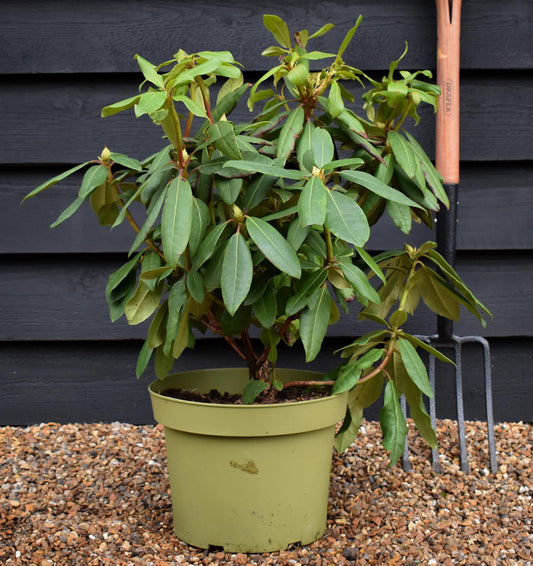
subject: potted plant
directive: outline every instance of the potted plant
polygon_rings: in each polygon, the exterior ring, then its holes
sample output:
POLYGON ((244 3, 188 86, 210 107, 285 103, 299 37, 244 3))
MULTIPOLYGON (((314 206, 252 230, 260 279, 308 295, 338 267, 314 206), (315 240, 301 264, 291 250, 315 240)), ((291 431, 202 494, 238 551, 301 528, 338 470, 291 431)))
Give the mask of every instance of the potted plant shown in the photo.
POLYGON ((146 114, 164 131, 165 142, 143 161, 104 148, 97 160, 84 163, 40 185, 25 198, 32 197, 81 169, 86 169, 77 198, 51 226, 61 224, 88 199, 101 225, 113 227, 128 221, 135 233, 127 262, 110 276, 106 291, 112 322, 124 314, 131 325, 152 319, 138 359, 137 376, 142 374, 153 356, 158 380, 149 386, 155 415, 165 426, 176 535, 199 547, 221 546, 230 551, 268 551, 314 540, 325 531, 332 443, 336 424, 345 417, 335 441, 338 449, 345 449, 357 434, 363 409, 385 394, 381 418, 385 445, 394 464, 400 456, 407 430, 398 397, 405 395, 413 419, 430 446, 437 442, 421 397, 432 393, 418 348, 444 359, 438 352, 401 328, 421 300, 437 314, 457 320, 461 304, 481 319, 484 308, 430 243, 373 256, 364 248, 377 221, 386 212, 402 232, 409 233, 413 220, 431 226, 433 213, 448 202, 439 175, 415 138, 402 128, 406 119, 419 120, 417 109, 422 102, 437 109, 439 88, 422 80, 432 73, 396 71, 401 58, 391 63, 388 75, 378 81, 344 62, 343 56, 362 18, 351 28, 335 54, 308 50, 308 42, 332 30, 331 23, 310 34, 304 29, 291 36, 284 20, 267 14, 263 21, 278 43, 262 52, 276 64, 253 85, 244 84, 241 69, 228 51, 189 53, 180 50, 170 60, 156 66, 136 55, 144 79, 137 94, 102 109, 103 117, 133 108, 137 118, 146 114), (277 368, 278 345, 302 342, 307 362, 317 357, 329 326, 359 305, 359 317, 376 322, 377 328, 343 348, 344 361, 326 375, 277 368), (241 359, 242 368, 171 374, 176 359, 206 331, 222 337, 241 359), (229 115, 246 95, 251 117, 245 122, 232 122, 229 115), (355 113, 350 83, 365 86, 363 116, 355 113))

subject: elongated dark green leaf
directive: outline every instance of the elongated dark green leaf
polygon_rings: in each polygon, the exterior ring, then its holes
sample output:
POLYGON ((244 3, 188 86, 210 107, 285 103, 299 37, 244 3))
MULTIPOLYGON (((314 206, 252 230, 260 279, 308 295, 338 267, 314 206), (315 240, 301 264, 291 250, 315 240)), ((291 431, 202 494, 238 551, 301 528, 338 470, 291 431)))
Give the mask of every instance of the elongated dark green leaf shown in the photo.
POLYGON ((404 366, 411 379, 416 385, 421 392, 429 397, 433 397, 433 393, 425 366, 412 344, 407 339, 401 338, 398 341, 400 355, 404 366))
POLYGON ((350 109, 344 108, 342 112, 338 115, 337 119, 345 126, 354 133, 360 136, 364 136, 366 135, 364 127, 360 121, 355 114, 350 109))
POLYGON ((390 460, 389 467, 395 465, 402 454, 408 430, 404 415, 400 405, 398 394, 395 386, 393 382, 388 382, 385 388, 384 401, 384 405, 380 412, 380 423, 383 433, 383 445, 390 453, 390 460))
POLYGON ((291 38, 289 30, 287 25, 285 21, 276 15, 269 15, 265 14, 263 17, 263 21, 264 25, 272 34, 276 40, 282 47, 289 48, 291 47, 291 38))
POLYGON ((344 451, 349 447, 355 438, 360 427, 363 415, 363 410, 373 404, 380 396, 383 386, 383 375, 380 373, 373 378, 358 384, 349 392, 348 399, 348 407, 349 413, 348 426, 342 427, 335 439, 335 446, 338 451, 344 451))
POLYGON ((430 416, 427 412, 423 399, 422 394, 419 390, 412 382, 408 380, 404 390, 404 394, 410 410, 410 415, 419 431, 422 435, 430 447, 436 449, 438 444, 437 437, 432 425, 430 416))
POLYGON ((266 328, 271 327, 275 322, 277 311, 277 304, 275 292, 271 285, 269 285, 259 299, 253 303, 253 309, 261 325, 266 328))
POLYGON ((244 160, 241 161, 237 160, 230 160, 225 162, 223 166, 225 168, 234 168, 241 171, 257 172, 274 177, 282 177, 288 179, 299 180, 305 177, 305 173, 297 170, 285 169, 281 167, 263 162, 250 161, 244 160))
POLYGON ((189 239, 189 250, 192 257, 195 254, 200 245, 203 241, 206 233, 209 222, 209 209, 207 204, 203 200, 193 197, 191 224, 191 229, 189 239))
POLYGON ((245 238, 238 232, 231 236, 225 249, 222 265, 221 282, 222 294, 226 308, 231 315, 233 316, 246 297, 250 289, 253 273, 253 265, 252 258, 245 238))
POLYGON ((359 206, 354 200, 338 191, 334 191, 328 190, 327 194, 328 196, 325 225, 334 235, 356 246, 362 247, 367 241, 370 235, 370 229, 365 214, 359 206))
POLYGON ((103 165, 95 165, 87 170, 83 178, 81 186, 77 195, 82 199, 87 198, 93 190, 106 182, 108 171, 103 165))
POLYGON ((245 387, 242 394, 242 400, 243 404, 253 404, 258 395, 267 389, 268 385, 265 381, 257 380, 251 380, 245 387))
POLYGON ((362 372, 367 370, 375 363, 383 357, 383 349, 371 349, 355 362, 347 364, 335 381, 335 383, 332 389, 332 394, 340 393, 351 389, 355 387, 361 376, 362 372))
POLYGON ((167 193, 167 188, 163 188, 149 205, 148 212, 145 222, 136 237, 129 251, 131 255, 145 239, 148 233, 156 220, 163 205, 165 197, 167 193))
POLYGON ((233 205, 237 199, 239 195, 243 185, 243 180, 240 178, 233 178, 227 179, 220 177, 216 181, 216 187, 222 199, 225 203, 229 205, 233 205))
POLYGON ((306 355, 306 362, 310 362, 316 357, 320 350, 324 338, 327 332, 330 317, 331 305, 331 298, 327 287, 324 285, 317 290, 313 295, 309 304, 302 313, 300 319, 300 334, 306 355))
POLYGON ((430 354, 434 356, 438 359, 443 362, 454 364, 452 360, 443 354, 438 349, 434 348, 425 342, 416 337, 406 333, 403 333, 403 337, 410 342, 415 347, 419 347, 425 350, 430 354))
POLYGON ((124 280, 131 272, 137 269, 138 260, 141 255, 141 251, 133 257, 133 258, 123 265, 110 275, 106 288, 105 294, 108 301, 111 296, 111 294, 124 280))
POLYGON ((438 277, 436 273, 422 264, 418 270, 419 277, 417 281, 424 303, 432 310, 436 313, 451 320, 458 321, 460 316, 460 309, 458 299, 449 288, 445 286, 444 281, 438 277))
POLYGON ((283 162, 288 158, 295 146, 296 141, 302 130, 304 122, 304 110, 300 105, 298 108, 290 113, 283 126, 279 135, 277 147, 277 155, 283 162))
POLYGON ((381 299, 375 289, 371 286, 367 277, 363 271, 350 262, 346 261, 339 264, 341 270, 348 281, 352 286, 356 292, 374 303, 380 303, 381 299))
POLYGON ((198 304, 202 304, 204 300, 205 296, 205 282, 203 278, 198 271, 191 271, 187 278, 187 287, 190 294, 193 298, 198 304))
POLYGON ((301 226, 298 216, 291 223, 288 230, 287 235, 287 240, 289 244, 296 251, 298 251, 303 243, 306 239, 308 235, 310 230, 309 226, 305 227, 301 226))
POLYGON ((179 323, 182 316, 182 310, 188 298, 185 281, 183 278, 174 283, 169 292, 168 301, 168 315, 166 321, 166 338, 163 347, 163 351, 166 355, 170 355, 173 342, 177 333, 179 323))
POLYGON ((294 278, 299 279, 301 275, 300 261, 296 253, 281 234, 267 222, 259 218, 247 217, 246 224, 250 237, 269 261, 279 269, 294 278))
POLYGON ((388 200, 417 208, 422 208, 421 206, 399 191, 390 187, 372 175, 371 174, 361 171, 344 170, 339 172, 339 175, 349 181, 359 184, 382 197, 388 200))
POLYGON ((25 196, 22 202, 34 196, 66 178, 89 164, 89 161, 84 163, 76 166, 46 181, 40 185, 25 196))
POLYGON ((152 355, 153 349, 148 346, 147 341, 145 341, 139 353, 136 366, 136 374, 137 378, 140 378, 146 369, 152 355))
POLYGON ((125 307, 125 314, 129 324, 134 325, 138 324, 150 317, 159 305, 162 293, 162 285, 160 285, 153 291, 140 280, 135 293, 131 298, 130 298, 125 307))
POLYGON ((183 253, 188 243, 192 224, 192 217, 193 199, 191 187, 187 180, 180 177, 173 180, 169 186, 163 207, 161 219, 161 235, 163 250, 165 256, 168 264, 173 267, 177 264, 179 256, 183 253))
POLYGON ((234 126, 231 122, 225 121, 220 121, 211 125, 208 130, 210 140, 218 150, 231 159, 240 160, 242 157, 236 138, 234 126))
POLYGON ((171 354, 174 359, 178 359, 189 343, 190 325, 189 317, 190 305, 190 301, 188 301, 185 306, 180 318, 177 331, 172 348, 171 354))
POLYGON ((344 39, 338 51, 338 57, 341 58, 344 52, 350 43, 362 20, 362 16, 360 15, 357 20, 355 25, 349 30, 344 39))
POLYGON ((315 224, 320 225, 324 223, 326 215, 327 195, 328 190, 319 177, 312 176, 305 184, 301 192, 298 202, 298 212, 301 226, 306 226, 315 224))
POLYGON ((344 102, 341 94, 341 90, 336 80, 331 83, 330 90, 328 100, 328 107, 330 115, 334 119, 340 115, 344 109, 344 102))
POLYGON ((346 158, 348 159, 343 159, 331 161, 323 166, 324 172, 327 173, 336 169, 339 169, 343 167, 349 167, 353 169, 364 165, 364 161, 359 158, 346 158))
POLYGON ((148 331, 147 340, 147 346, 152 349, 153 349, 161 345, 165 342, 166 334, 166 327, 168 311, 168 305, 165 301, 156 312, 148 331))
POLYGON ((216 249, 220 238, 228 225, 226 223, 216 224, 208 233, 200 244, 196 253, 192 259, 192 270, 197 270, 212 256, 216 249))
POLYGON ((335 149, 332 138, 328 131, 319 127, 317 127, 313 130, 311 138, 313 159, 317 167, 321 168, 326 164, 332 161, 335 149))
POLYGON ((373 272, 373 273, 377 275, 383 283, 386 283, 386 278, 378 264, 374 259, 367 251, 360 247, 356 247, 357 252, 360 257, 363 261, 373 272))
POLYGON ((265 174, 258 174, 247 186, 245 192, 243 202, 244 207, 249 209, 253 208, 261 203, 275 182, 276 178, 265 174))
POLYGON ((50 226, 52 228, 56 227, 69 218, 79 209, 84 202, 85 202, 86 198, 81 198, 79 197, 69 205, 58 217, 50 226))
POLYGON ((418 157, 406 139, 399 133, 394 131, 390 131, 387 137, 396 160, 404 170, 409 177, 413 178, 416 172, 417 167, 418 157))
POLYGON ((312 155, 312 134, 314 130, 314 126, 311 120, 307 120, 301 134, 298 139, 296 146, 297 158, 300 167, 310 172, 315 164, 312 155))
POLYGON ((287 301, 286 307, 286 314, 290 316, 305 308, 309 303, 314 294, 326 281, 328 274, 327 269, 318 269, 310 274, 306 274, 295 288, 294 292, 287 301))

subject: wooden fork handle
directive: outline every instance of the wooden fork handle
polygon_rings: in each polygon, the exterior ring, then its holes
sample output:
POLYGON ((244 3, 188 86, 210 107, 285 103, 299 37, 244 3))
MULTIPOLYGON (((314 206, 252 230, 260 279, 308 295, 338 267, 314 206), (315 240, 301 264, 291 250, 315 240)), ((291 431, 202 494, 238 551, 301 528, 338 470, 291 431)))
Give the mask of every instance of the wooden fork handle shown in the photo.
POLYGON ((461 0, 436 0, 437 16, 437 81, 442 91, 437 115, 436 130, 436 166, 446 184, 458 184, 459 180, 459 85, 461 0))

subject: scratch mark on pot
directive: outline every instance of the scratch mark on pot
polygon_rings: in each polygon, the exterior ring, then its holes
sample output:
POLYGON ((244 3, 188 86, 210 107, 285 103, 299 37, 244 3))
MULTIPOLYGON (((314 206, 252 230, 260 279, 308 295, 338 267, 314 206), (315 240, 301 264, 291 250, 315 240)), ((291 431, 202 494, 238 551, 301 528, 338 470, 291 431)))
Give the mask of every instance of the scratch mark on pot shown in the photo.
POLYGON ((258 468, 253 460, 248 460, 247 462, 243 463, 239 463, 233 460, 229 462, 231 466, 244 472, 252 474, 258 474, 259 472, 258 468))

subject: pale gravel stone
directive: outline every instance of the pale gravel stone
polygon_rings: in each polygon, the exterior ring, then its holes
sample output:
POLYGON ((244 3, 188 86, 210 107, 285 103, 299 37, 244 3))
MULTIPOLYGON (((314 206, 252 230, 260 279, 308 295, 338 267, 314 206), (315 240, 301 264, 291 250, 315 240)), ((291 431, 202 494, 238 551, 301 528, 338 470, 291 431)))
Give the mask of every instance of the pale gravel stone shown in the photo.
POLYGON ((267 554, 228 554, 219 550, 203 551, 184 544, 173 536, 163 431, 159 426, 137 426, 121 423, 80 425, 48 423, 24 428, 0 427, 0 564, 23 565, 143 566, 228 564, 261 565, 355 565, 406 564, 533 566, 533 507, 530 495, 533 488, 533 425, 503 422, 495 427, 500 467, 495 477, 487 471, 488 455, 484 423, 467 423, 471 474, 462 473, 459 466, 455 423, 441 420, 438 427, 443 475, 432 473, 428 450, 411 428, 414 472, 405 473, 398 467, 387 469, 387 456, 380 443, 379 424, 365 421, 364 431, 346 453, 333 456, 327 532, 322 539, 310 545, 267 554))

